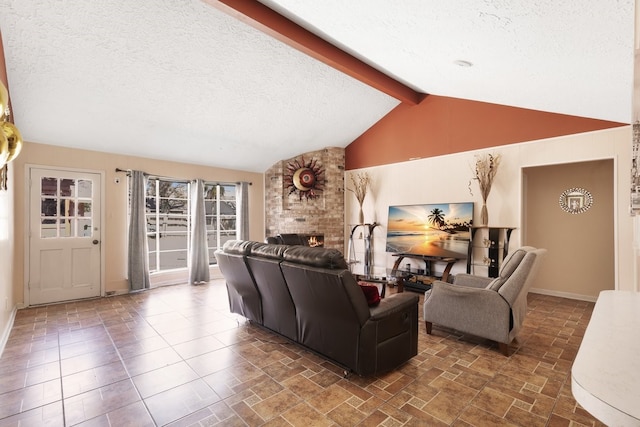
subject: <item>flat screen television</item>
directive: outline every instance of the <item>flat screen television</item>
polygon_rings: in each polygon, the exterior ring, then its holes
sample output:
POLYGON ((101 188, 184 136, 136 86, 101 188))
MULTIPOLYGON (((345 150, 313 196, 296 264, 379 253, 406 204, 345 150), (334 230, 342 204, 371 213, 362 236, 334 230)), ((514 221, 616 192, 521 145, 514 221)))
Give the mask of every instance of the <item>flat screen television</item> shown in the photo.
POLYGON ((457 203, 444 203, 389 206, 386 245, 386 252, 424 255, 438 257, 447 257, 466 258, 470 236, 469 228, 473 222, 474 202, 459 202, 457 203))

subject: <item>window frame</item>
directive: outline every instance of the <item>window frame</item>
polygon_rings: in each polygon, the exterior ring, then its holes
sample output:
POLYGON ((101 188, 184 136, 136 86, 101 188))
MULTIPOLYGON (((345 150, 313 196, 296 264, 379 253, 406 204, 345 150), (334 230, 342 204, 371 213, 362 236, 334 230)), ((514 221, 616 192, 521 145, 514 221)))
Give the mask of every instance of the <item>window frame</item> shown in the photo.
MULTIPOLYGON (((192 182, 170 177, 148 176, 145 191, 145 218, 147 242, 149 247, 148 256, 151 275, 173 271, 187 269, 191 250, 192 216, 192 182), (168 197, 160 195, 160 182, 167 182, 171 185, 186 184, 186 199, 187 207, 186 214, 162 213, 162 201, 168 197), (186 252, 186 265, 163 269, 163 265, 168 262, 162 260, 162 256, 173 252, 177 253, 182 251, 186 252), (186 239, 186 248, 168 249, 163 249, 161 237, 185 235, 186 239), (163 220, 165 224, 171 219, 185 218, 186 215, 186 231, 162 231, 163 220), (149 199, 154 200, 154 208, 149 208, 149 199), (149 194, 149 187, 153 185, 153 195, 149 194), (153 221, 148 220, 153 216, 153 221)), ((212 242, 211 235, 216 247, 208 246, 210 266, 218 264, 213 253, 227 241, 237 238, 239 232, 237 218, 237 200, 238 184, 212 181, 204 181, 205 202, 210 201, 214 202, 211 213, 205 212, 207 227, 207 241, 210 246, 212 242), (221 206, 228 200, 233 208, 233 214, 221 213, 221 206), (229 220, 234 221, 235 229, 225 230, 220 225, 229 220), (215 190, 215 195, 213 199, 207 199, 207 192, 212 186, 215 190), (232 188, 232 195, 224 195, 224 188, 232 188), (210 226, 211 218, 215 227, 210 226)))

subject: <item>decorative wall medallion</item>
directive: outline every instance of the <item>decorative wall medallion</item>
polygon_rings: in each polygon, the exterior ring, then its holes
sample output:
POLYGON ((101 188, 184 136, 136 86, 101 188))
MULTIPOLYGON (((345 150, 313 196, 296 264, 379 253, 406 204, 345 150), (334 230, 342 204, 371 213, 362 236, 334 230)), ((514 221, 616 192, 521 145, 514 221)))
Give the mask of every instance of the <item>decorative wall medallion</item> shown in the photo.
POLYGON ((565 211, 572 214, 578 214, 586 212, 593 204, 593 198, 590 192, 582 188, 571 188, 566 190, 560 195, 559 202, 561 208, 565 211))
POLYGON ((323 167, 319 165, 317 160, 313 159, 308 162, 304 162, 304 156, 299 160, 297 159, 287 164, 287 170, 284 175, 284 185, 289 190, 288 194, 297 193, 300 201, 304 198, 309 199, 316 199, 324 189, 325 179, 324 175, 325 171, 323 167))

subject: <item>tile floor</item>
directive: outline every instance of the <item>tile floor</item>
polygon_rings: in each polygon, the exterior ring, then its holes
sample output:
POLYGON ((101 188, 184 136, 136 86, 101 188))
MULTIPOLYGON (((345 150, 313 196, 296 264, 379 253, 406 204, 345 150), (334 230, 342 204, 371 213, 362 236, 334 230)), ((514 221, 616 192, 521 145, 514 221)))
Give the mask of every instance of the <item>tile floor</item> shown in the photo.
POLYGON ((530 312, 509 359, 488 342, 434 327, 434 335, 428 336, 421 321, 419 332, 419 354, 397 371, 370 378, 351 376, 344 378, 338 367, 229 312, 224 282, 217 280, 203 286, 177 285, 129 295, 19 310, 0 363, 0 426, 191 426, 488 426, 602 426, 575 402, 570 392, 570 369, 593 308, 593 303, 529 294, 530 312))

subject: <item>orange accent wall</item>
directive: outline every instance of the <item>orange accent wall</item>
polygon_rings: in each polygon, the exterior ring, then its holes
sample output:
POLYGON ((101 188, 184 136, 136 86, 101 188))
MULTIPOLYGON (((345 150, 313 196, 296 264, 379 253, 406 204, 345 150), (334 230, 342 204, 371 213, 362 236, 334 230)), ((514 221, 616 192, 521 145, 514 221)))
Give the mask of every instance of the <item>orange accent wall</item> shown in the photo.
POLYGON ((6 67, 4 53, 4 49, 2 39, 2 34, 0 30, 0 81, 6 86, 4 87, 8 87, 7 80, 6 67))
MULTIPOLYGON (((8 83, 5 60, 3 43, 2 38, 2 34, 0 30, 0 80, 8 91, 8 83)), ((9 105, 10 107, 10 103, 9 101, 9 105)))
POLYGON ((415 158, 425 158, 497 146, 624 126, 629 124, 592 119, 453 98, 430 95, 417 105, 400 104, 363 134, 345 148, 345 168, 348 170, 406 161, 415 158))

